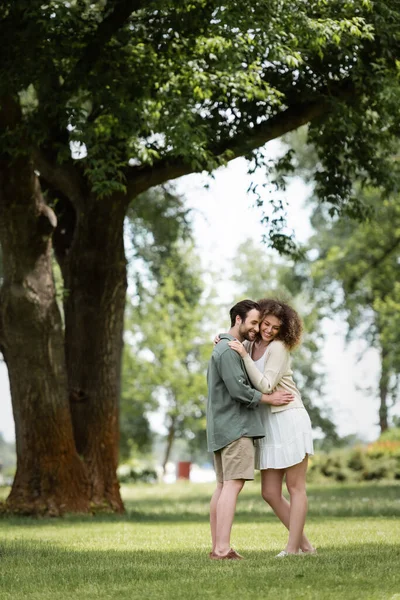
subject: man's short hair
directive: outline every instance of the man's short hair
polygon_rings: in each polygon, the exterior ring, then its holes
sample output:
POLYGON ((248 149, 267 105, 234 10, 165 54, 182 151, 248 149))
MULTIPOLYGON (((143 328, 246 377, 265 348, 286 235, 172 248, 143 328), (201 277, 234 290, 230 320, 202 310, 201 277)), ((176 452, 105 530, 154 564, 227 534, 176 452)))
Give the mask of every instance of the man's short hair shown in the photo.
POLYGON ((255 309, 260 311, 260 307, 257 302, 247 299, 246 299, 239 302, 232 307, 229 312, 231 321, 231 328, 235 325, 236 321, 236 317, 239 316, 244 322, 247 316, 247 315, 251 310, 255 309))

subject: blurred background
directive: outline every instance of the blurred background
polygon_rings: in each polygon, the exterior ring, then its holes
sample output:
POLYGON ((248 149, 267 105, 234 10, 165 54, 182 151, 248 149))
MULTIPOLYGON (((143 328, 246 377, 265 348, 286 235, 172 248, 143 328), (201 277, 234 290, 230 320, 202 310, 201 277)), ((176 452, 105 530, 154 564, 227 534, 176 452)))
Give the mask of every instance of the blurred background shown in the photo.
MULTIPOLYGON (((180 477, 202 482, 213 481, 214 475, 205 440, 206 369, 214 335, 229 328, 228 308, 241 298, 275 296, 292 303, 305 321, 303 345, 293 354, 293 372, 313 422, 316 451, 310 467, 309 480, 352 481, 380 479, 400 479, 400 413, 398 399, 400 366, 396 324, 400 302, 398 283, 400 251, 396 244, 390 253, 379 255, 380 244, 389 242, 395 218, 400 227, 400 216, 395 199, 384 204, 376 191, 360 192, 380 216, 361 224, 345 218, 333 220, 316 201, 311 180, 312 148, 306 145, 304 129, 264 148, 267 157, 277 158, 291 148, 297 153, 297 176, 286 173, 286 189, 274 192, 286 210, 283 232, 292 240, 299 252, 286 258, 265 244, 265 205, 260 207, 256 195, 269 184, 264 169, 250 174, 243 158, 215 171, 214 176, 189 175, 166 187, 154 188, 139 197, 157 216, 153 231, 132 209, 125 221, 125 242, 129 263, 129 285, 126 311, 120 421, 121 428, 119 477, 122 482, 149 481, 173 482, 180 477)), ((0 483, 11 484, 15 469, 15 437, 7 371, 4 362, 0 362, 0 483)))

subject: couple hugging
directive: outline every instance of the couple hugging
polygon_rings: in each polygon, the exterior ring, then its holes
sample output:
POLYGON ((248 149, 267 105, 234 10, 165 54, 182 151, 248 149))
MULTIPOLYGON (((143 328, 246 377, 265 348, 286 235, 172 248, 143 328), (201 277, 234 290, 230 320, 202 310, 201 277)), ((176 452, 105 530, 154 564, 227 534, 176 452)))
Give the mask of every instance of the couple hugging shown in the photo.
POLYGON ((231 327, 229 332, 218 336, 208 367, 207 380, 208 384, 207 427, 208 450, 213 452, 217 481, 217 486, 210 503, 210 519, 212 542, 211 558, 216 560, 244 558, 230 547, 230 536, 238 496, 246 480, 254 480, 254 467, 261 471, 261 495, 289 531, 287 546, 276 556, 283 557, 295 554, 314 554, 315 549, 303 533, 307 510, 306 479, 308 456, 313 454, 311 423, 293 379, 290 364, 290 351, 300 342, 302 323, 297 313, 287 304, 271 299, 257 301, 243 300, 230 309, 231 327), (284 475, 290 498, 290 503, 281 495, 284 475))

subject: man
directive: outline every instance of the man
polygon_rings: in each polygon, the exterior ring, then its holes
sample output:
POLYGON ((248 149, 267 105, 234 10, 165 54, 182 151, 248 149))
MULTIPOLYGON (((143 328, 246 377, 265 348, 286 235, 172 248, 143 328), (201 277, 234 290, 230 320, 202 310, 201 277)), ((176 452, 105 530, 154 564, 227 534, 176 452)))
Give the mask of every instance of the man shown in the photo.
POLYGON ((220 342, 215 346, 209 363, 207 375, 208 391, 207 416, 207 430, 208 450, 214 452, 214 461, 217 479, 217 486, 210 503, 210 520, 212 540, 211 559, 239 559, 244 558, 230 547, 230 538, 237 498, 244 485, 245 481, 254 479, 254 439, 264 437, 264 430, 259 415, 258 406, 260 402, 268 403, 285 404, 290 401, 289 395, 281 392, 274 394, 275 398, 271 403, 272 396, 263 394, 251 387, 243 362, 239 355, 228 347, 228 342, 232 339, 253 341, 259 329, 260 312, 258 304, 250 300, 243 300, 230 309, 231 327, 228 333, 220 335, 220 342))

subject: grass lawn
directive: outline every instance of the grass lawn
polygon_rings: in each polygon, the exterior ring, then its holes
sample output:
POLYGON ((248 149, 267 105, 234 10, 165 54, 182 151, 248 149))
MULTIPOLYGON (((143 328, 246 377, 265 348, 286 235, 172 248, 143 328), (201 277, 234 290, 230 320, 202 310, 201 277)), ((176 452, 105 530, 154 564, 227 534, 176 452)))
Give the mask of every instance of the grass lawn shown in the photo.
POLYGON ((179 483, 170 485, 140 485, 122 488, 128 512, 122 516, 71 516, 59 520, 0 517, 0 599, 4 600, 171 599, 289 599, 371 599, 400 600, 400 485, 382 484, 327 486, 309 486, 310 507, 307 532, 319 551, 318 556, 298 557, 277 560, 273 556, 285 546, 286 531, 260 498, 258 483, 247 484, 240 497, 233 532, 233 546, 247 558, 242 561, 209 561, 208 504, 214 485, 179 483))

